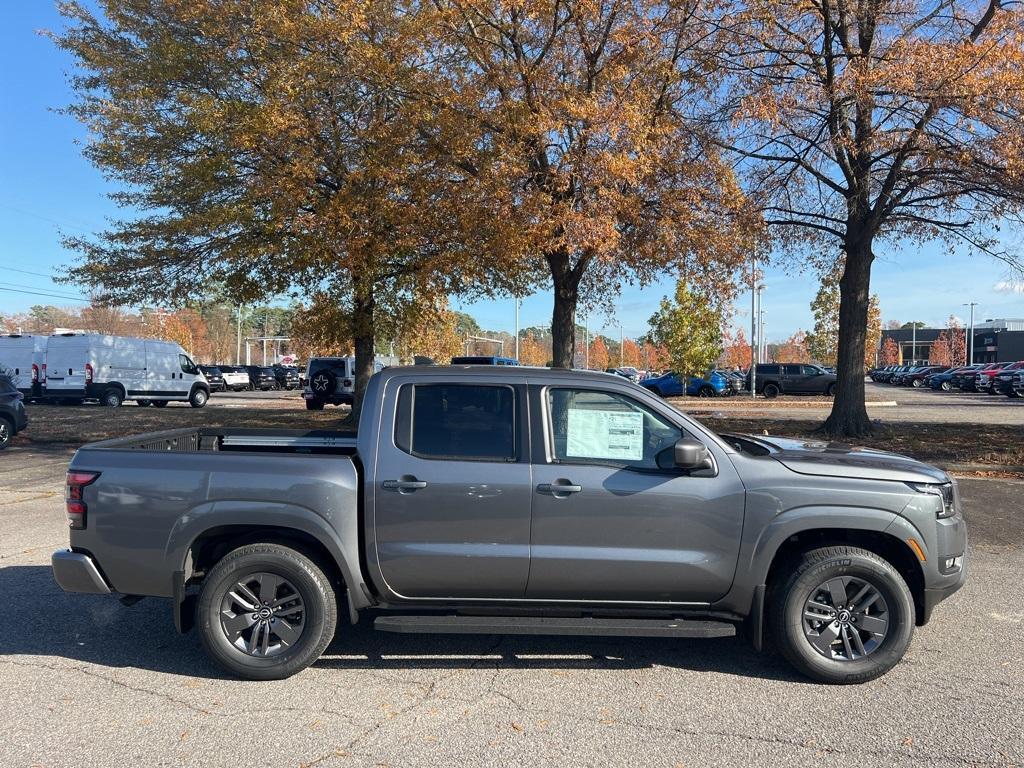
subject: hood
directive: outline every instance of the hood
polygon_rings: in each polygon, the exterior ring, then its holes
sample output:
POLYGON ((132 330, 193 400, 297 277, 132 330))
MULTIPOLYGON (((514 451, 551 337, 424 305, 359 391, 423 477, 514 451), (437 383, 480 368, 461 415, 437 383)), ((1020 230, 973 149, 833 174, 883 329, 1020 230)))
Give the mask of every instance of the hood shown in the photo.
POLYGON ((840 443, 776 437, 759 437, 754 438, 772 449, 771 456, 792 471, 807 475, 832 476, 889 481, 937 483, 948 482, 948 476, 942 470, 906 456, 867 448, 859 448, 840 443))

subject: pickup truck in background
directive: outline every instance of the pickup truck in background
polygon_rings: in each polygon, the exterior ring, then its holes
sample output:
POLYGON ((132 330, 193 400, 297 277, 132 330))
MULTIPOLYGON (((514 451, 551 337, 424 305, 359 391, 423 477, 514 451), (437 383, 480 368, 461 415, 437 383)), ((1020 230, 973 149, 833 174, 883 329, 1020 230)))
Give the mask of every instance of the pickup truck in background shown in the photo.
POLYGON ((386 368, 370 379, 357 433, 182 429, 85 445, 70 462, 66 494, 71 546, 51 558, 55 579, 66 591, 170 598, 179 631, 195 625, 210 656, 235 675, 252 679, 284 679, 317 660, 334 636, 341 616, 352 624, 367 616, 377 630, 410 633, 550 634, 723 637, 744 629, 757 649, 770 642, 802 673, 822 682, 845 683, 871 680, 894 666, 909 646, 914 627, 928 621, 935 605, 960 587, 966 578, 966 533, 956 484, 943 471, 902 456, 844 446, 769 437, 718 435, 632 382, 598 373, 498 366, 386 368))

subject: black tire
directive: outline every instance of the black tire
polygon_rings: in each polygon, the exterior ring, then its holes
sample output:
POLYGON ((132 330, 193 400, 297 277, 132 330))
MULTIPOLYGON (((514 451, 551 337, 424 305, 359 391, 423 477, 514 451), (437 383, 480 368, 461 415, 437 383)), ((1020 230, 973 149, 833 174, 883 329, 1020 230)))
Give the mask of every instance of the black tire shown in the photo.
POLYGON ((196 387, 189 396, 189 404, 194 408, 201 408, 205 407, 209 399, 209 393, 204 389, 200 387, 196 387))
POLYGON ((826 396, 830 397, 834 397, 836 389, 836 384, 833 382, 828 385, 825 392, 826 396))
POLYGON ((101 404, 106 407, 117 408, 121 406, 124 399, 122 391, 112 386, 104 391, 100 399, 101 404))
POLYGON ((770 399, 774 399, 779 395, 780 391, 779 387, 773 383, 769 383, 764 386, 763 391, 764 398, 770 399))
POLYGON ((325 405, 324 401, 314 400, 306 400, 306 410, 323 410, 325 405))
POLYGON ((910 591, 902 577, 888 561, 870 551, 848 546, 834 546, 809 551, 803 554, 769 586, 767 605, 767 623, 772 643, 799 672, 817 681, 835 684, 863 683, 883 675, 899 662, 910 644, 915 624, 915 609, 910 591), (865 626, 868 616, 857 611, 837 610, 828 615, 816 635, 811 622, 806 619, 809 601, 822 594, 822 585, 840 583, 839 601, 844 593, 852 606, 857 597, 843 591, 843 580, 859 594, 863 584, 868 584, 878 595, 867 611, 885 610, 871 617, 873 626, 879 626, 884 618, 885 628, 880 641, 865 626), (852 617, 844 624, 828 621, 831 615, 848 615, 852 617), (833 636, 832 644, 820 651, 811 643, 816 640, 822 646, 833 636), (854 633, 860 638, 860 646, 868 651, 859 657, 854 633), (852 649, 847 659, 847 641, 852 649))
POLYGON ((156 400, 152 403, 155 408, 162 408, 166 407, 169 403, 169 401, 163 400, 156 400))
MULTIPOLYGON (((197 607, 197 623, 203 644, 210 656, 230 673, 249 680, 274 680, 287 678, 299 672, 317 660, 333 638, 337 624, 337 605, 334 590, 321 569, 308 556, 286 546, 270 543, 257 543, 238 548, 224 556, 211 570, 204 581, 197 607), (260 638, 267 636, 262 652, 258 647, 250 652, 233 644, 226 622, 231 618, 246 620, 244 610, 235 613, 224 606, 243 608, 233 602, 244 579, 255 574, 269 574, 282 580, 285 594, 294 594, 300 609, 287 619, 280 617, 272 620, 288 623, 291 643, 286 642, 284 635, 275 635, 269 618, 260 628, 260 638), (296 635, 292 621, 301 621, 296 635), (277 637, 276 646, 270 646, 271 637, 277 637)), ((235 642, 250 645, 258 625, 252 624, 235 638, 235 642)), ((266 595, 252 593, 263 601, 262 607, 257 600, 255 607, 273 616, 269 610, 273 603, 266 595)), ((293 610, 296 604, 283 603, 282 608, 293 610)), ((273 595, 279 595, 282 590, 281 586, 274 588, 273 595)))
POLYGON ((14 434, 14 425, 12 421, 5 416, 0 415, 0 450, 5 449, 10 443, 14 434))
POLYGON ((136 405, 139 407, 148 407, 152 404, 152 400, 143 399, 139 399, 141 400, 136 400, 136 405))
POLYGON ((715 396, 715 392, 714 388, 708 385, 704 385, 699 388, 697 393, 697 397, 702 398, 710 398, 715 396))

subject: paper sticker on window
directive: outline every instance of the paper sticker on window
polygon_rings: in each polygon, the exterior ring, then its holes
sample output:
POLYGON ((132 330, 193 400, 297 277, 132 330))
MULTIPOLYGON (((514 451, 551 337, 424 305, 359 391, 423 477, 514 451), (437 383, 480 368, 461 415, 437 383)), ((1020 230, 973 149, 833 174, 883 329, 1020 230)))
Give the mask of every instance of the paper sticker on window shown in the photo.
POLYGON ((643 460, 643 414, 632 412, 570 409, 568 413, 566 456, 573 457, 623 460, 643 460))

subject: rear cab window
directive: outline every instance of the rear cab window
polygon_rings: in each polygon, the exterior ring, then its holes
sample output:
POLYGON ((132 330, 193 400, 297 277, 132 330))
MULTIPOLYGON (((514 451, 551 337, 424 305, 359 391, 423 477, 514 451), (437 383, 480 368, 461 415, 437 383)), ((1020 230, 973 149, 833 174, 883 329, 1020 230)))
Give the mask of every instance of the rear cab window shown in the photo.
POLYGON ((517 438, 517 396, 513 386, 492 384, 404 384, 399 391, 394 441, 397 448, 411 455, 429 459, 513 462, 518 461, 517 438))

